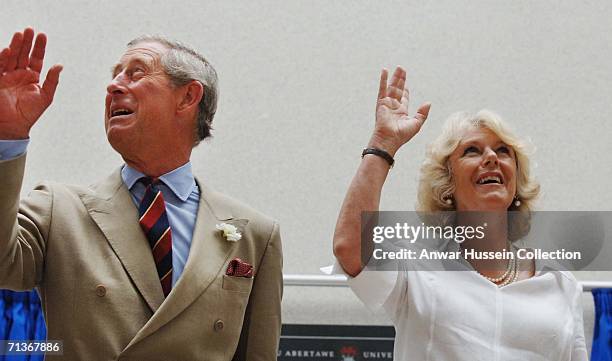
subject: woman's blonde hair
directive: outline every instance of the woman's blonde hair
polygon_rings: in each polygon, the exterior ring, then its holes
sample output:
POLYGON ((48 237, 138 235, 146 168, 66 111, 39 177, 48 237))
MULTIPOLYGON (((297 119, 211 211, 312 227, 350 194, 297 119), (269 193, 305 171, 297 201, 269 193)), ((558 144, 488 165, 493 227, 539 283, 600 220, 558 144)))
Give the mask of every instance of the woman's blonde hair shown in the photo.
MULTIPOLYGON (((515 197, 519 199, 521 204, 517 207, 513 202, 508 209, 523 215, 522 219, 529 218, 534 206, 534 202, 539 194, 540 186, 536 180, 531 177, 529 159, 532 149, 528 143, 518 138, 508 127, 499 115, 487 110, 482 110, 474 115, 464 112, 453 113, 447 120, 439 137, 430 144, 427 150, 425 159, 421 167, 418 189, 418 199, 416 207, 418 212, 426 212, 455 211, 454 202, 448 204, 446 199, 452 199, 455 188, 449 161, 449 156, 455 151, 467 130, 471 128, 485 128, 493 132, 506 144, 514 150, 517 168, 516 177, 517 188, 515 197)), ((524 225, 517 228, 509 223, 510 228, 520 232, 511 235, 511 241, 521 237, 526 230, 524 225)))

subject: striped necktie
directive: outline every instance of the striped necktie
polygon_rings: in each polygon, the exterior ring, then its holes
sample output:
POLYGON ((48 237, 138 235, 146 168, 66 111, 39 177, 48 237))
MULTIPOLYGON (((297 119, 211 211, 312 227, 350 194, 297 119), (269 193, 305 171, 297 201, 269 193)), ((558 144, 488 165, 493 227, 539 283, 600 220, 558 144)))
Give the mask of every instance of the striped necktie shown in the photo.
POLYGON ((144 177, 139 180, 146 186, 145 193, 139 207, 139 212, 140 218, 139 222, 146 236, 151 247, 158 274, 164 295, 167 297, 171 290, 172 286, 172 236, 166 212, 165 202, 161 191, 157 186, 161 181, 155 178, 144 177))

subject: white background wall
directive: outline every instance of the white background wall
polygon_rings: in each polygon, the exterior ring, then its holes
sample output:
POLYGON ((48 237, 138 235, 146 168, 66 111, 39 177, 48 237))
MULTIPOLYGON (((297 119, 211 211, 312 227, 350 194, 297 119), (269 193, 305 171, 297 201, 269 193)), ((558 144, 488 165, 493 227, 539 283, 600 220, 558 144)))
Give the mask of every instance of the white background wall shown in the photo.
MULTIPOLYGON (((433 101, 432 114, 420 134, 398 153, 395 166, 384 190, 382 210, 413 210, 416 195, 417 172, 427 144, 438 134, 444 119, 454 111, 488 108, 501 114, 519 134, 529 137, 537 148, 535 173, 542 185, 541 210, 610 210, 611 151, 612 45, 608 35, 612 33, 612 7, 606 1, 560 2, 551 0, 531 1, 277 1, 188 2, 184 1, 132 1, 128 2, 76 1, 47 2, 3 0, 0 13, 0 42, 7 45, 13 32, 30 25, 49 34, 47 65, 60 61, 65 67, 55 102, 32 131, 24 193, 41 179, 81 184, 95 182, 122 163, 106 141, 103 125, 104 93, 110 78, 109 68, 123 52, 125 43, 141 33, 158 33, 190 43, 208 57, 219 73, 221 94, 213 140, 197 147, 191 161, 200 180, 279 219, 283 235, 286 273, 317 273, 320 266, 331 263, 331 237, 341 201, 372 129, 374 105, 380 68, 402 64, 408 71, 413 102, 433 101)), ((384 317, 368 313, 347 289, 305 289, 286 287, 283 307, 284 322, 325 323, 386 323, 384 317)), ((591 337, 593 305, 589 294, 584 295, 587 338, 591 337)), ((591 273, 578 276, 585 279, 612 279, 609 275, 591 273)))

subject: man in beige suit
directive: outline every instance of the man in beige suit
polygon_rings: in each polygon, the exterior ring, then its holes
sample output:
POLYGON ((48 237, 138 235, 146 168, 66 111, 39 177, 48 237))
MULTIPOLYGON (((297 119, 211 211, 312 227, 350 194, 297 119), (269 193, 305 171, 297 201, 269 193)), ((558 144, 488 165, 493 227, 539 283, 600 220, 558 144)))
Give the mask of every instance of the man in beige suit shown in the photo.
POLYGON ((107 89, 105 123, 108 141, 127 163, 101 182, 87 188, 42 182, 26 199, 19 199, 26 158, 24 149, 32 127, 52 101, 62 68, 59 64, 51 67, 41 86, 39 81, 47 38, 29 28, 14 35, 10 45, 0 53, 0 237, 0 287, 18 290, 38 289, 43 304, 49 340, 63 340, 63 360, 275 360, 278 343, 282 286, 281 242, 277 223, 250 208, 212 190, 192 178, 189 160, 192 148, 210 134, 210 127, 216 108, 216 73, 201 55, 182 44, 155 37, 143 37, 129 43, 126 51, 114 68, 112 80, 107 89), (154 228, 163 223, 167 227, 162 236, 153 239, 154 228), (159 252, 162 244, 169 247, 159 252))

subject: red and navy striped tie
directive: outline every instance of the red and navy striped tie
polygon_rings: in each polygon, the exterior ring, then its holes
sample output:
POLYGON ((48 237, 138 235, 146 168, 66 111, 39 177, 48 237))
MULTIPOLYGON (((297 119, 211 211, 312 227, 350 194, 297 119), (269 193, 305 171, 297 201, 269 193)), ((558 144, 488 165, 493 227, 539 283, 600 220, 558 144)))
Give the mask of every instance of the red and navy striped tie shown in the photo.
POLYGON ((144 177, 139 180, 147 187, 144 196, 139 207, 140 224, 150 244, 164 295, 167 297, 171 290, 172 286, 172 236, 166 212, 166 209, 162 193, 157 186, 160 180, 144 177))

